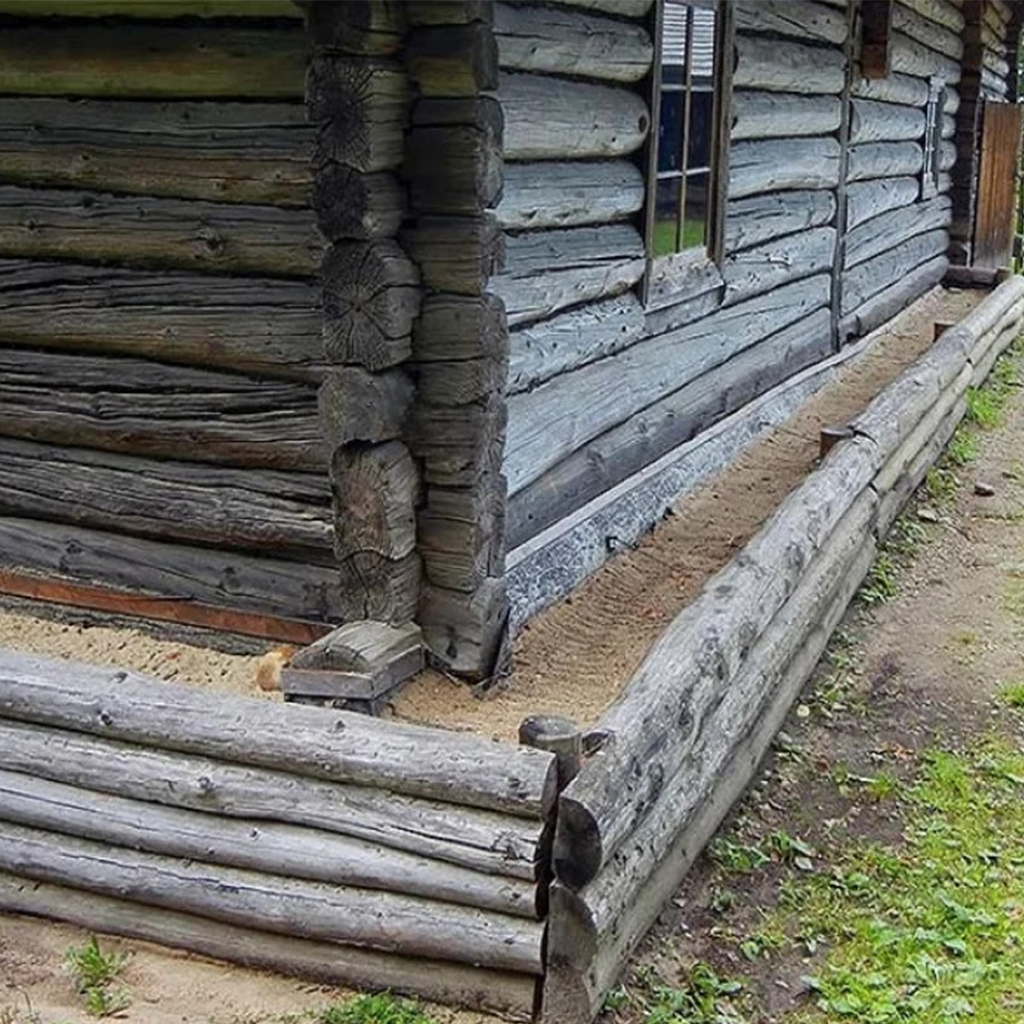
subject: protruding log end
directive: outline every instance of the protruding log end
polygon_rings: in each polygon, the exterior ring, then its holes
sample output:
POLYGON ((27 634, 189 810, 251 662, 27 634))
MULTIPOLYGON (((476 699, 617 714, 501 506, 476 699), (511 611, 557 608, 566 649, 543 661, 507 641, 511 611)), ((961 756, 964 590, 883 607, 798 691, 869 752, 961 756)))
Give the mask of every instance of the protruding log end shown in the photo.
POLYGON ((848 426, 841 427, 824 428, 820 431, 819 444, 819 458, 824 458, 833 447, 840 441, 854 436, 854 432, 852 428, 848 426))
POLYGON ((582 735, 576 722, 566 717, 543 715, 535 715, 524 719, 519 726, 519 740, 520 744, 551 752, 556 755, 558 767, 558 782, 559 790, 564 789, 579 772, 582 755, 582 735))
POLYGON ((563 793, 559 801, 559 809, 553 847, 553 862, 556 878, 570 889, 579 890, 597 875, 604 859, 603 843, 599 823, 586 807, 563 793))

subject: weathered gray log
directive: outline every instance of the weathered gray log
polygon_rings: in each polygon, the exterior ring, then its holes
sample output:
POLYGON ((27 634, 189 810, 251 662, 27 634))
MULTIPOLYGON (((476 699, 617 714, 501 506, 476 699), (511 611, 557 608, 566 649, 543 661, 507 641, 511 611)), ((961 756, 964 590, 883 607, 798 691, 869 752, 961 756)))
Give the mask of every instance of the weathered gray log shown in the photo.
POLYGON ((423 403, 415 409, 408 435, 409 446, 422 462, 423 479, 429 484, 445 487, 472 487, 481 475, 488 472, 499 472, 501 468, 501 453, 504 447, 507 409, 500 395, 491 395, 480 401, 462 406, 430 406, 423 403))
POLYGON ((376 373, 371 373, 359 366, 345 366, 328 369, 318 391, 318 405, 322 433, 331 448, 354 441, 369 442, 382 442, 400 437, 413 397, 413 383, 401 368, 392 368, 376 373))
MULTIPOLYGON (((710 260, 702 249, 689 249, 674 255, 664 256, 651 263, 644 282, 645 310, 657 320, 663 313, 673 326, 696 319, 692 312, 696 310, 699 315, 706 315, 719 307, 723 281, 718 264, 710 260), (684 310, 682 322, 676 315, 684 310)), ((667 329, 659 320, 657 326, 648 321, 648 335, 667 329)))
POLYGON ((625 88, 571 81, 542 75, 504 73, 500 76, 498 93, 505 115, 504 154, 507 160, 575 159, 625 156, 639 149, 645 141, 650 124, 650 115, 642 96, 625 88))
POLYGON ((838 184, 840 151, 838 142, 833 138, 808 138, 764 141, 752 140, 738 142, 730 148, 728 196, 733 200, 758 193, 794 189, 832 189, 838 184))
POLYGON ((891 70, 894 72, 920 76, 926 78, 935 75, 940 76, 944 81, 954 85, 960 81, 961 69, 959 60, 946 57, 904 34, 894 30, 890 35, 891 70))
POLYGON ((964 47, 958 31, 940 25, 928 17, 918 13, 909 6, 897 1, 892 7, 892 28, 901 32, 916 42, 957 62, 963 55, 964 47))
POLYGON ((854 77, 851 86, 851 95, 856 98, 922 108, 928 103, 929 87, 927 80, 917 77, 893 73, 883 78, 869 78, 854 77))
POLYGON ((553 0, 559 5, 600 11, 617 15, 621 17, 640 18, 646 14, 655 0, 553 0))
POLYGON ((484 400, 492 393, 504 387, 507 376, 507 360, 503 353, 492 356, 446 361, 429 361, 418 365, 415 370, 417 378, 419 399, 432 405, 463 405, 484 400))
POLYGON ((255 768, 26 723, 0 719, 7 768, 80 788, 150 803, 205 812, 226 818, 285 823, 353 837, 384 848, 407 851, 422 859, 442 861, 479 872, 533 881, 537 876, 541 825, 522 818, 395 794, 391 791, 324 781, 269 769, 255 768))
POLYGON ((869 142, 851 147, 849 152, 848 181, 852 182, 875 178, 914 175, 920 173, 924 158, 922 146, 916 142, 869 142))
POLYGON ((659 801, 660 816, 649 821, 641 833, 646 841, 658 826, 672 837, 667 852, 659 858, 648 856, 650 842, 631 843, 628 855, 608 868, 584 891, 576 894, 560 883, 552 886, 551 931, 549 942, 553 966, 545 981, 545 1021, 549 1024, 594 1013, 618 976, 622 963, 659 913, 667 899, 752 778, 794 700, 814 668, 829 637, 871 563, 875 548, 870 539, 847 569, 831 606, 825 609, 790 662, 768 683, 771 687, 756 725, 736 740, 716 775, 699 780, 701 765, 686 773, 684 788, 667 787, 672 798, 659 801))
POLYGON ((132 800, 0 769, 0 816, 8 822, 143 852, 309 880, 399 893, 535 919, 537 884, 485 874, 330 832, 274 822, 256 822, 132 800))
POLYGON ((36 187, 94 188, 111 192, 291 206, 308 205, 311 195, 310 160, 316 129, 307 123, 303 103, 164 103, 6 97, 0 112, 0 173, 6 181, 36 187))
POLYGON ((842 91, 844 78, 842 49, 838 48, 829 51, 795 42, 744 35, 739 35, 736 40, 736 64, 733 76, 733 87, 811 94, 838 94, 842 91))
POLYGON ((434 487, 429 489, 426 506, 419 514, 417 522, 417 545, 423 559, 426 577, 436 586, 471 593, 483 584, 487 576, 500 574, 504 556, 503 530, 507 484, 499 475, 490 474, 476 481, 474 486, 462 489, 434 487))
POLYGON ((824 135, 839 129, 841 106, 838 97, 797 95, 784 93, 737 90, 734 94, 731 108, 732 124, 730 138, 734 140, 813 135, 824 135))
POLYGON ((930 200, 890 211, 860 224, 846 235, 844 267, 851 268, 894 247, 910 237, 932 229, 949 227, 951 216, 951 201, 946 196, 937 196, 930 200))
POLYGON ((845 12, 818 3, 806 2, 795 4, 790 0, 740 0, 736 5, 735 20, 737 30, 746 33, 757 33, 762 32, 842 45, 846 37, 846 21, 845 12))
POLYGON ((42 881, 71 886, 237 924, 303 938, 361 946, 404 955, 435 956, 466 963, 535 974, 542 973, 541 944, 543 925, 511 916, 385 892, 335 886, 122 849, 102 843, 5 823, 0 838, 0 869, 42 881))
POLYGON ((296 652, 289 660, 289 666, 294 668, 350 671, 372 674, 385 670, 392 661, 405 659, 409 651, 414 651, 421 646, 421 634, 417 626, 411 624, 400 627, 391 626, 385 623, 368 620, 344 624, 313 643, 296 652))
POLYGON ((419 270, 393 239, 379 239, 369 243, 349 242, 332 245, 323 264, 323 344, 329 359, 336 362, 358 364, 375 371, 402 361, 410 354, 412 328, 420 303, 419 270))
POLYGON ((510 326, 545 318, 567 307, 624 292, 639 280, 646 266, 642 239, 634 226, 616 225, 599 228, 577 228, 528 233, 507 238, 505 271, 490 281, 490 290, 504 302, 510 326))
POLYGON ((842 315, 847 315, 894 281, 899 280, 929 260, 945 252, 949 243, 948 231, 944 228, 929 231, 900 242, 891 249, 871 258, 844 272, 842 278, 842 315))
POLYGON ((862 305, 841 319, 839 331, 841 339, 864 335, 897 314, 935 285, 942 281, 949 266, 947 256, 943 254, 928 261, 909 273, 903 278, 884 288, 862 305))
POLYGON ((342 598, 337 571, 327 566, 155 540, 37 520, 5 516, 0 519, 0 562, 8 569, 104 584, 123 591, 314 621, 338 621, 342 616, 342 598))
POLYGON ((317 380, 323 364, 319 288, 307 282, 178 273, 157 274, 122 269, 0 259, 0 343, 6 343, 147 357, 164 362, 209 366, 276 377, 317 380))
POLYGON ((487 678, 495 667, 495 660, 505 634, 508 616, 508 606, 502 579, 489 577, 471 594, 433 586, 424 586, 419 615, 425 639, 433 655, 452 671, 471 679, 487 678))
POLYGON ((642 26, 562 8, 518 5, 498 2, 494 9, 494 32, 497 39, 500 67, 512 70, 583 77, 625 82, 637 82, 648 73, 653 59, 653 46, 649 35, 642 26))
POLYGON ((450 217, 427 215, 418 217, 415 224, 402 234, 402 244, 419 266, 425 285, 432 290, 472 296, 482 296, 491 276, 499 270, 505 259, 504 239, 493 213, 486 211, 474 216, 450 217))
POLYGON ((621 161, 512 163, 505 166, 502 198, 496 210, 499 225, 505 229, 519 230, 615 222, 628 219, 642 207, 644 198, 643 175, 633 163, 621 161))
POLYGON ((960 10, 960 4, 951 0, 899 0, 904 6, 959 35, 964 27, 964 17, 960 10))
POLYGON ((403 53, 403 62, 420 95, 428 97, 473 97, 482 92, 495 90, 497 84, 498 64, 497 44, 490 26, 481 21, 472 21, 462 24, 415 27, 408 37, 403 53))
POLYGON ((318 273, 324 245, 311 211, 161 198, 122 197, 61 190, 0 186, 0 256, 114 263, 146 267, 196 269, 209 272, 309 277, 318 273))
POLYGON ((363 716, 270 703, 162 683, 139 674, 31 657, 0 649, 0 711, 4 716, 138 743, 339 781, 343 781, 528 817, 543 816, 552 803, 553 760, 540 752, 498 745, 479 737, 384 721, 367 721, 363 716))
POLYGON ((414 551, 396 560, 372 551, 356 551, 338 564, 340 589, 341 619, 348 620, 375 619, 398 625, 414 620, 421 586, 422 569, 420 557, 414 551))
POLYGON ((787 377, 829 354, 829 324, 822 310, 812 310, 810 314, 669 394, 624 421, 579 449, 520 490, 510 501, 507 530, 509 547, 519 545, 705 429, 787 377))
POLYGON ((316 942, 246 928, 75 889, 27 880, 3 872, 0 876, 0 907, 10 913, 22 913, 59 919, 96 931, 164 944, 251 967, 281 972, 334 985, 349 985, 371 989, 379 985, 397 991, 491 1011, 523 1022, 531 1019, 536 980, 530 976, 489 970, 437 960, 401 957, 356 947, 316 942))
POLYGON ((741 199, 730 200, 727 209, 725 229, 725 250, 728 254, 793 233, 829 223, 835 215, 836 205, 835 195, 825 189, 803 192, 784 192, 763 194, 741 199))
POLYGON ((218 546, 255 548, 262 552, 302 551, 306 557, 319 557, 331 548, 330 489, 325 475, 213 468, 201 464, 149 460, 75 448, 63 448, 0 437, 0 514, 36 517, 152 537, 177 538, 218 546))
POLYGON ((753 247, 728 257, 722 263, 721 270, 724 283, 723 306, 728 306, 789 283, 828 269, 832 266, 836 251, 836 230, 832 227, 818 227, 753 247))
POLYGON ((851 104, 850 131, 850 143, 855 145, 867 142, 912 140, 922 138, 925 133, 925 112, 920 108, 862 99, 852 99, 851 104))
POLYGON ((317 419, 315 390, 302 383, 257 381, 240 375, 168 366, 137 359, 71 355, 0 347, 0 431, 7 436, 160 457, 287 469, 324 469, 326 457, 317 419))
POLYGON ((509 338, 508 393, 514 393, 530 389, 543 382, 564 372, 613 354, 639 340, 644 330, 644 309, 632 292, 586 305, 541 322, 525 326, 511 332, 509 338))
POLYGON ((365 173, 387 170, 402 164, 405 128, 407 124, 410 90, 407 77, 400 63, 381 59, 358 59, 332 55, 314 57, 310 62, 307 75, 306 94, 309 118, 318 125, 313 164, 317 168, 334 163, 344 165, 365 173))
POLYGON ((388 55, 400 49, 406 32, 406 11, 402 6, 371 0, 358 0, 342 4, 308 4, 303 7, 308 35, 314 47, 359 55, 388 55))
POLYGON ((22 17, 59 17, 98 18, 121 17, 163 21, 190 17, 203 19, 216 18, 275 18, 302 19, 301 5, 284 0, 177 0, 155 0, 142 9, 132 0, 4 0, 0 5, 0 14, 22 17))
POLYGON ((847 227, 851 229, 888 211, 900 209, 914 204, 920 195, 920 183, 917 178, 907 177, 897 177, 870 181, 850 183, 847 187, 847 227))
POLYGON ((428 296, 424 301, 421 315, 415 326, 413 359, 417 362, 445 362, 483 358, 502 360, 507 355, 508 341, 503 306, 495 296, 469 297, 438 294, 428 296))
POLYGON ((89 24, 53 26, 22 22, 6 25, 0 49, 0 91, 7 94, 54 95, 138 98, 302 98, 306 58, 304 31, 300 25, 278 26, 272 29, 171 24, 156 26, 89 24))
MULTIPOLYGON (((875 473, 881 458, 872 441, 855 438, 834 453, 792 493, 746 546, 743 553, 710 579, 697 597, 663 632, 620 696, 601 720, 601 728, 614 736, 560 797, 554 859, 558 879, 577 889, 596 877, 627 838, 658 808, 661 791, 684 765, 700 740, 704 726, 745 668, 757 669, 757 662, 747 657, 804 578, 807 567, 819 552, 831 550, 828 539, 875 473)), ((660 849, 649 849, 656 861, 660 849)))
POLYGON ((571 719, 562 716, 548 715, 533 715, 524 719, 520 724, 518 731, 520 744, 550 751, 556 755, 558 764, 559 789, 563 788, 579 773, 583 755, 583 738, 578 724, 571 719))
POLYGON ((313 190, 313 203, 319 228, 329 241, 364 240, 394 236, 402 220, 406 196, 401 184, 395 175, 387 172, 363 173, 338 164, 327 164, 317 169, 313 190))

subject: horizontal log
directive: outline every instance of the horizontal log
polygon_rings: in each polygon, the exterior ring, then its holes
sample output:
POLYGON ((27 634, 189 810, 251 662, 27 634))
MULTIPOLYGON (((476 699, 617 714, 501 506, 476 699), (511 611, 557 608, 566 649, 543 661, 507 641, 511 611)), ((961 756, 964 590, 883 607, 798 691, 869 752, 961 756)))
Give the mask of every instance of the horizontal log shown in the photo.
POLYGON ((381 848, 405 851, 424 861, 439 861, 482 873, 531 881, 537 878, 541 824, 488 811, 405 796, 386 790, 314 779, 267 768, 256 768, 20 722, 0 720, 6 768, 79 788, 143 802, 257 822, 279 822, 351 837, 381 848))
POLYGON ((330 556, 332 541, 330 488, 325 474, 321 475, 208 467, 201 464, 149 460, 75 448, 63 448, 0 437, 0 514, 46 519, 157 538, 180 539, 217 546, 252 548, 264 553, 300 552, 306 558, 330 556))
POLYGON ((494 394, 466 406, 431 406, 421 403, 415 410, 408 432, 409 443, 415 455, 421 460, 423 478, 427 483, 443 487, 473 487, 484 473, 501 471, 501 451, 504 446, 507 409, 500 395, 494 394))
MULTIPOLYGON (((665 334, 638 343, 618 355, 556 378, 528 394, 509 397, 510 419, 505 468, 511 495, 507 528, 509 546, 514 547, 691 436, 692 420, 677 422, 686 395, 679 390, 739 352, 809 316, 828 301, 829 282, 825 274, 775 290, 665 334), (557 428, 564 433, 575 427, 574 416, 594 415, 599 397, 610 408, 618 408, 619 425, 581 446, 543 475, 521 452, 534 449, 537 415, 565 419, 557 428), (557 395, 577 395, 584 382, 592 388, 582 406, 558 406, 557 395), (678 400, 668 401, 664 410, 654 401, 657 395, 676 395, 678 400), (631 415, 625 402, 634 402, 631 415)), ((548 455, 542 451, 541 462, 552 465, 548 455)), ((722 392, 715 407, 721 413, 722 392)), ((703 416, 697 422, 708 426, 703 416)))
POLYGON ((641 278, 646 266, 643 241, 634 226, 621 225, 598 228, 577 228, 528 233, 507 237, 505 266, 502 273, 490 280, 489 290, 503 301, 510 326, 545 318, 567 307, 604 297, 617 295, 631 288, 641 278))
POLYGON ((644 313, 642 305, 633 293, 626 294, 582 306, 541 322, 525 326, 510 333, 509 340, 508 392, 512 394, 530 389, 545 381, 562 373, 613 354, 639 340, 644 331, 644 313))
POLYGON ((50 18, 60 17, 91 18, 123 17, 150 20, 174 20, 185 17, 202 18, 278 18, 301 19, 302 11, 299 5, 288 0, 148 0, 143 7, 134 0, 1 0, 0 14, 19 17, 50 18))
POLYGON ((347 985, 369 989, 382 986, 390 990, 494 1012, 514 1020, 531 1020, 535 982, 531 976, 490 970, 437 960, 401 957, 357 947, 316 942, 246 928, 72 888, 26 880, 7 873, 0 873, 0 907, 6 912, 48 917, 68 922, 93 931, 155 942, 246 966, 313 979, 329 985, 347 985))
POLYGON ((963 55, 964 48, 958 31, 946 26, 942 26, 930 18, 917 12, 901 2, 897 2, 892 5, 891 28, 904 34, 916 42, 958 62, 963 55))
POLYGON ((645 192, 642 173, 633 163, 621 161, 510 163, 504 169, 504 188, 496 212, 499 225, 506 230, 534 229, 608 223, 630 219, 643 205, 645 192))
POLYGON ((901 279, 883 289, 862 305, 840 320, 839 335, 842 340, 853 336, 863 336, 896 315, 931 288, 943 281, 949 264, 946 255, 942 254, 924 263, 901 279))
POLYGON ((336 621, 342 618, 342 593, 336 568, 304 561, 219 550, 34 519, 0 516, 0 562, 5 568, 108 586, 138 596, 240 610, 313 622, 336 621))
POLYGON ((737 90, 733 96, 731 109, 732 123, 730 140, 813 135, 824 135, 838 130, 841 117, 841 102, 836 96, 812 96, 743 90, 737 90))
POLYGON ((928 78, 936 74, 946 82, 955 85, 961 80, 961 68, 959 60, 944 56, 899 31, 893 30, 889 35, 890 71, 928 78))
POLYGON ((836 254, 836 230, 832 227, 818 227, 783 238, 770 241, 727 257, 720 266, 724 282, 723 307, 746 300, 762 293, 831 268, 836 254))
POLYGON ((848 159, 848 181, 853 182, 876 178, 915 175, 919 173, 923 165, 924 156, 922 146, 915 142, 869 142, 850 147, 848 159))
POLYGON ((922 138, 925 133, 925 115, 923 109, 870 100, 853 99, 851 103, 849 137, 852 145, 869 142, 910 140, 922 138))
POLYGON ((827 50, 794 42, 738 34, 736 41, 736 62, 733 78, 733 87, 808 94, 840 94, 844 85, 843 54, 841 48, 827 50))
POLYGON ((421 97, 472 97, 496 89, 498 69, 497 44, 490 25, 481 20, 472 20, 462 24, 423 26, 415 26, 404 42, 402 60, 411 81, 421 97))
POLYGON ((653 4, 654 0, 553 0, 557 5, 600 11, 630 18, 641 18, 649 11, 653 4))
POLYGON ((0 259, 0 344, 14 344, 151 358, 166 363, 206 366, 276 377, 315 381, 321 376, 324 359, 319 288, 307 282, 176 273, 156 274, 118 268, 0 259))
POLYGON ((6 182, 35 187, 68 187, 120 193, 287 206, 307 206, 311 198, 311 165, 316 129, 308 123, 303 103, 248 103, 146 102, 7 97, 0 111, 0 174, 6 182))
POLYGON ((845 12, 829 6, 805 0, 795 5, 791 0, 739 0, 736 6, 734 17, 737 30, 744 33, 767 33, 841 45, 845 41, 847 28, 845 12))
POLYGON ((0 835, 0 870, 55 884, 66 885, 236 924, 308 939, 360 946, 405 955, 433 956, 476 965, 536 974, 541 972, 541 924, 494 913, 385 892, 337 886, 121 849, 102 843, 6 823, 0 835))
POLYGON ((918 200, 920 192, 920 181, 915 177, 896 177, 851 183, 847 187, 847 227, 851 229, 888 211, 910 206, 918 200))
POLYGON ((850 313, 894 281, 898 280, 929 260, 945 252, 949 243, 948 231, 944 228, 929 231, 900 242, 892 248, 844 272, 842 276, 842 298, 841 311, 844 316, 850 313))
POLYGON ((728 203, 725 225, 725 252, 729 254, 770 240, 829 223, 835 215, 836 205, 835 195, 825 189, 802 192, 783 192, 762 194, 740 199, 733 199, 728 203))
POLYGON ((11 771, 0 770, 0 807, 5 821, 110 845, 194 861, 332 884, 387 891, 529 918, 536 918, 536 884, 484 874, 334 833, 281 823, 252 821, 131 800, 11 771))
POLYGON ((783 190, 828 189, 837 187, 839 176, 840 146, 833 137, 741 141, 730 147, 728 196, 734 200, 759 193, 783 190))
POLYGON ((317 275, 325 246, 311 211, 161 198, 126 197, 61 190, 0 186, 0 256, 54 259, 159 268, 178 268, 234 274, 260 274, 307 277, 317 275))
POLYGON ((517 5, 499 2, 494 5, 494 31, 497 42, 500 67, 505 69, 625 82, 639 81, 648 73, 653 59, 653 44, 643 26, 564 8, 517 5))
POLYGON ((535 750, 498 745, 482 738, 321 709, 273 704, 157 682, 143 675, 25 656, 0 649, 0 715, 154 746, 339 781, 379 787, 401 793, 484 808, 530 818, 543 817, 553 800, 554 764, 552 756, 535 750))
MULTIPOLYGON (((757 662, 749 658, 752 645, 762 636, 804 579, 807 566, 820 555, 830 537, 875 472, 879 457, 872 442, 855 438, 804 480, 733 561, 708 580, 698 597, 681 612, 663 632, 600 725, 615 737, 560 796, 554 860, 559 881, 578 889, 595 878, 634 830, 656 828, 666 809, 673 819, 676 813, 658 798, 699 747, 704 727, 731 688, 749 668, 756 672, 757 662), (667 706, 686 709, 683 715, 666 711, 667 706)), ((662 852, 656 846, 649 851, 655 863, 662 852)))
POLYGON ((846 234, 844 268, 851 268, 894 247, 910 237, 932 229, 949 227, 952 204, 948 197, 938 196, 933 199, 890 211, 862 223, 846 234))
POLYGON ((890 73, 887 77, 873 78, 854 77, 851 83, 851 96, 862 99, 923 108, 927 105, 929 97, 929 83, 925 80, 909 75, 890 73))
POLYGON ((156 26, 87 24, 71 26, 30 23, 6 24, 0 48, 0 93, 15 94, 139 98, 189 98, 302 99, 305 79, 306 45, 301 25, 278 26, 272 29, 171 24, 156 26))
POLYGON ((951 0, 899 0, 903 6, 959 35, 965 26, 964 17, 960 10, 960 4, 951 0))
POLYGON ((64 354, 0 347, 0 433, 29 440, 89 447, 132 454, 239 465, 322 471, 326 466, 326 453, 317 415, 315 390, 302 383, 260 381, 233 374, 169 366, 136 359, 64 354))
POLYGON ((483 359, 504 362, 508 352, 508 335, 502 303, 493 296, 468 297, 445 294, 431 294, 424 300, 421 314, 415 325, 413 359, 420 363, 483 359))
POLYGON ((650 114, 642 97, 628 89, 530 74, 503 73, 500 77, 498 94, 505 116, 504 155, 507 160, 536 160, 602 158, 625 156, 638 150, 644 143, 650 126, 650 114))

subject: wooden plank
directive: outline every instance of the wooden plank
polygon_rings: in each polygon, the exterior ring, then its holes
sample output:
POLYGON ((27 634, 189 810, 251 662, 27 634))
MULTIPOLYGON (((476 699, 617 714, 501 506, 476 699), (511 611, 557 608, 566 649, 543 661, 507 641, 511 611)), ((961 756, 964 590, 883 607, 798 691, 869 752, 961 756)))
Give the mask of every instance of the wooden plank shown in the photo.
POLYGON ((740 141, 731 146, 728 193, 730 200, 765 192, 785 190, 823 189, 835 188, 838 183, 840 151, 838 142, 832 137, 740 141))
POLYGON ((924 158, 922 146, 915 142, 869 142, 851 147, 849 153, 848 181, 853 182, 876 178, 907 176, 917 175, 921 170, 924 158))
POLYGON ((746 33, 764 33, 841 45, 846 38, 846 17, 843 11, 807 0, 796 4, 789 0, 740 0, 736 5, 736 26, 738 31, 746 33))
POLYGON ((311 211, 161 198, 122 197, 53 189, 28 189, 0 185, 0 256, 66 260, 158 268, 196 269, 207 272, 308 277, 317 275, 325 246, 311 211))
POLYGON ((599 228, 576 228, 527 233, 506 239, 506 260, 503 272, 490 280, 489 290, 504 302, 509 325, 513 326, 545 318, 567 307, 625 292, 639 280, 646 267, 643 241, 634 226, 613 225, 599 228))
POLYGON ((857 265, 843 273, 842 315, 846 316, 894 281, 898 280, 926 262, 945 252, 949 242, 948 231, 944 228, 931 230, 903 241, 892 248, 857 265))
POLYGON ((504 169, 504 187, 496 212, 499 225, 506 230, 520 230, 608 223, 627 220, 642 207, 644 200, 644 177, 634 164, 624 160, 587 162, 551 161, 536 163, 510 163, 504 169))
POLYGON ((649 111, 642 97, 627 89, 598 84, 571 81, 543 75, 504 73, 500 75, 498 94, 505 114, 504 153, 506 160, 533 160, 611 158, 628 155, 639 149, 645 141, 650 125, 649 111))
POLYGON ((847 225, 850 230, 888 211, 900 209, 912 205, 918 200, 920 192, 920 181, 915 177, 895 177, 851 183, 847 186, 847 225))
POLYGON ((406 958, 357 947, 315 942, 246 928, 76 889, 26 880, 4 872, 0 876, 0 905, 7 913, 23 913, 66 921, 90 930, 168 945, 254 968, 275 971, 329 984, 371 989, 382 985, 391 990, 506 1015, 512 1020, 529 1021, 532 1015, 535 980, 529 976, 489 970, 437 960, 406 958))
POLYGON ((0 260, 0 345, 13 344, 150 358, 166 363, 205 366, 280 378, 315 381, 320 378, 324 361, 319 290, 313 283, 179 273, 157 274, 125 269, 47 262, 0 260))
POLYGON ((118 193, 291 206, 308 205, 311 197, 311 158, 316 130, 309 123, 302 103, 246 103, 148 102, 6 97, 0 110, 0 171, 5 181, 26 186, 92 189, 118 193))
POLYGON ((233 374, 168 366, 138 359, 63 354, 0 347, 0 433, 19 438, 167 458, 295 470, 324 471, 327 456, 316 411, 316 391, 302 383, 260 381, 233 374))
POLYGON ((541 973, 541 923, 420 898, 313 882, 120 849, 101 843, 6 823, 0 838, 0 869, 42 881, 70 886, 236 924, 308 939, 360 946, 404 955, 427 956, 533 974, 541 973))
POLYGON ((0 804, 5 821, 113 846, 192 861, 321 882, 403 894, 527 918, 536 918, 537 884, 481 873, 331 832, 276 822, 260 822, 133 800, 12 771, 0 770, 0 804))
POLYGON ((500 66, 505 69, 623 82, 638 82, 649 72, 653 57, 653 45, 649 35, 643 26, 571 9, 522 5, 499 2, 494 5, 494 31, 497 41, 500 66))
POLYGON ((736 39, 736 65, 733 74, 733 85, 735 89, 748 88, 772 91, 811 94, 838 94, 842 91, 844 77, 842 49, 827 50, 795 42, 739 34, 736 39))
POLYGON ((252 548, 266 553, 297 552, 312 560, 330 558, 333 533, 330 517, 330 487, 325 475, 205 467, 201 464, 154 460, 0 438, 0 514, 41 518, 164 539, 174 538, 226 547, 252 548))
POLYGON ((496 744, 485 738, 320 709, 276 704, 160 682, 140 674, 27 656, 0 649, 0 714, 7 717, 137 743, 340 782, 348 782, 530 818, 543 817, 554 799, 554 758, 539 751, 496 744))
POLYGON ((803 192, 784 192, 761 194, 746 198, 729 200, 725 229, 725 250, 728 254, 787 235, 829 223, 836 214, 835 196, 829 191, 815 190, 803 192))
POLYGON ((508 392, 512 394, 530 389, 547 380, 567 371, 616 353, 639 339, 644 331, 644 313, 642 305, 633 293, 626 294, 585 305, 554 317, 510 332, 509 341, 508 392))
POLYGON ((1021 109, 1016 105, 985 102, 983 109, 977 208, 973 240, 974 264, 983 267, 1000 267, 1009 263, 1012 253, 1017 168, 1021 136, 1021 109))
POLYGON ((930 200, 884 213, 859 225, 847 233, 844 267, 851 268, 889 249, 893 248, 901 242, 922 232, 938 228, 949 229, 952 203, 947 196, 937 196, 930 200))
POLYGON ((214 26, 169 24, 152 26, 81 23, 75 26, 26 23, 6 24, 0 47, 0 92, 25 95, 57 95, 146 99, 193 98, 300 99, 304 93, 306 46, 302 27, 290 25, 271 28, 233 27, 228 31, 214 26))
POLYGON ((8 769, 72 786, 151 804, 213 814, 226 819, 288 824, 351 837, 384 849, 401 850, 429 860, 460 866, 471 871, 529 881, 536 880, 541 849, 541 824, 492 812, 415 798, 373 788, 319 780, 270 769, 255 768, 14 721, 0 720, 8 769))
POLYGON ((734 94, 731 110, 732 122, 730 139, 735 140, 814 135, 824 135, 838 130, 841 112, 839 98, 832 96, 809 96, 794 94, 737 90, 734 94))

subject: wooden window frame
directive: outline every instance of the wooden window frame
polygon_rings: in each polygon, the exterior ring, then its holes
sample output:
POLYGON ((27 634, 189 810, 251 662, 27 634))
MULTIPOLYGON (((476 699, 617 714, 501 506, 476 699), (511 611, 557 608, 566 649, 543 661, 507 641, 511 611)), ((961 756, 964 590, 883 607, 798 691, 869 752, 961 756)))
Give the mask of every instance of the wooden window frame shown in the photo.
POLYGON ((945 81, 940 76, 932 76, 929 80, 929 95, 925 110, 926 120, 923 147, 924 156, 921 174, 921 199, 929 199, 937 195, 939 182, 942 134, 946 89, 945 81))
POLYGON ((734 52, 735 32, 732 3, 727 0, 705 0, 705 6, 713 6, 716 13, 715 63, 713 78, 713 110, 706 239, 702 245, 660 256, 652 255, 655 220, 655 200, 658 181, 658 146, 661 111, 662 48, 663 44, 665 0, 657 0, 655 5, 654 58, 652 63, 650 100, 651 120, 646 158, 644 238, 647 261, 644 289, 644 302, 650 304, 653 284, 657 281, 660 291, 671 291, 674 281, 683 287, 693 276, 721 263, 724 257, 725 220, 728 195, 728 161, 730 137, 733 59, 725 59, 734 52))

